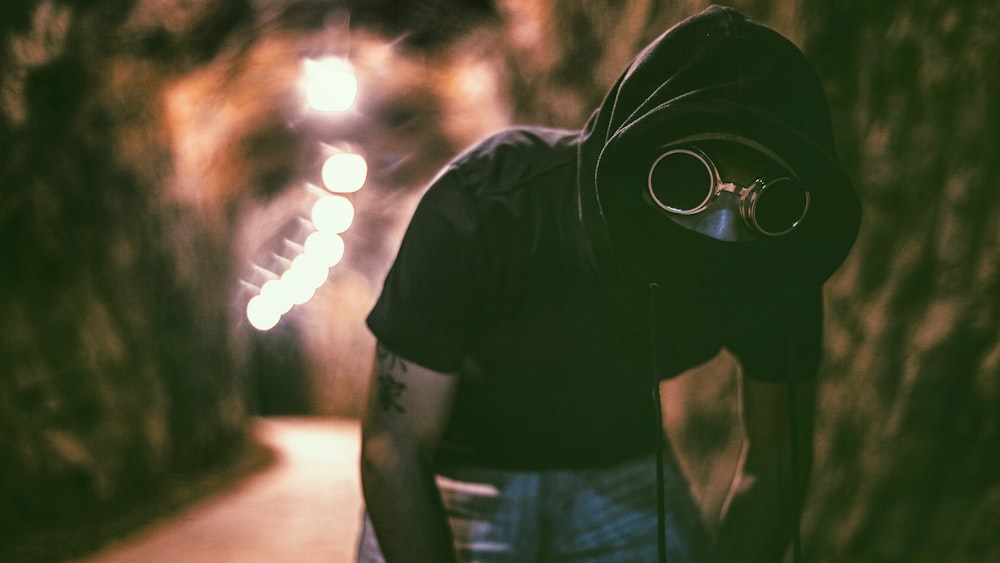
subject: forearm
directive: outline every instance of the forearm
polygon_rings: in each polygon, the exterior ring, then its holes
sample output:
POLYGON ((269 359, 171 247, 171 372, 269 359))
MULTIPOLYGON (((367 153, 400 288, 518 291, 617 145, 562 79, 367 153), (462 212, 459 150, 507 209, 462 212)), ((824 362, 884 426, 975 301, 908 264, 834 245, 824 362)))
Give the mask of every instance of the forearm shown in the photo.
POLYGON ((453 542, 447 518, 431 471, 424 465, 413 459, 408 462, 398 458, 393 461, 373 461, 366 455, 362 464, 362 483, 367 509, 386 561, 392 563, 438 561, 448 563, 455 561, 453 542))
POLYGON ((814 380, 798 381, 794 386, 740 378, 740 401, 744 435, 744 443, 733 484, 722 511, 714 548, 713 563, 777 563, 781 561, 789 545, 812 467, 814 410, 816 389, 814 380))
POLYGON ((719 563, 776 563, 781 561, 791 541, 793 526, 797 525, 796 518, 808 477, 808 462, 800 462, 799 471, 793 486, 790 462, 775 464, 759 469, 749 469, 743 462, 739 467, 723 509, 715 543, 713 561, 719 563))

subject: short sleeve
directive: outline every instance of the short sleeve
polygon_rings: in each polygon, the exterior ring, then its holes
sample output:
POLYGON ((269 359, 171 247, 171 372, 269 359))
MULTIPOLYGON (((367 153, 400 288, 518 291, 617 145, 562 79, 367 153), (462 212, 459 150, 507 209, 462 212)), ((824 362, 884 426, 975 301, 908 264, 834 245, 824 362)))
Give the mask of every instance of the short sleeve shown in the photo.
POLYGON ((418 205, 405 234, 397 256, 388 274, 377 302, 367 318, 367 324, 378 339, 401 356, 428 368, 444 372, 457 371, 465 354, 469 335, 476 318, 483 291, 483 252, 479 231, 481 226, 471 194, 462 188, 451 175, 445 174, 430 187, 418 205))
POLYGON ((773 381, 806 380, 816 376, 821 359, 823 331, 823 306, 821 289, 816 289, 803 297, 795 300, 782 315, 777 315, 765 324, 746 331, 725 344, 737 359, 745 375, 756 380, 773 381))

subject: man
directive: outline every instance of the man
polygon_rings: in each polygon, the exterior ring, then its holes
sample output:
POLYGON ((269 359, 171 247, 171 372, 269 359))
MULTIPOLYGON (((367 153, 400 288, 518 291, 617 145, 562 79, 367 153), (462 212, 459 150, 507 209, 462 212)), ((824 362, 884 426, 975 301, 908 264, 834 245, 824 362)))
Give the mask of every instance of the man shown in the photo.
POLYGON ((431 185, 418 207, 368 323, 379 341, 368 410, 363 422, 362 480, 368 512, 358 557, 363 561, 609 561, 691 561, 779 561, 787 549, 810 464, 812 406, 822 333, 821 285, 842 261, 854 240, 861 215, 849 182, 837 163, 826 102, 817 77, 800 52, 782 36, 728 8, 712 7, 667 31, 636 57, 580 132, 523 127, 494 135, 454 160, 431 185), (715 538, 707 542, 698 510, 661 430, 658 384, 714 357, 725 346, 741 364, 740 402, 745 438, 741 462, 715 538))

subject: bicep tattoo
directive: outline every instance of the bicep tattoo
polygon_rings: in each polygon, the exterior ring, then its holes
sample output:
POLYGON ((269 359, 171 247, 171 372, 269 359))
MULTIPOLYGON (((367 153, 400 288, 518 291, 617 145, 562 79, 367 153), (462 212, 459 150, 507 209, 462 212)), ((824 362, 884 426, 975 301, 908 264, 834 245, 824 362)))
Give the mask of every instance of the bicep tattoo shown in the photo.
POLYGON ((382 409, 387 412, 392 411, 401 413, 406 411, 400 403, 400 399, 407 386, 393 376, 394 371, 407 372, 407 365, 400 357, 378 343, 376 350, 378 372, 376 380, 377 390, 377 400, 382 409))

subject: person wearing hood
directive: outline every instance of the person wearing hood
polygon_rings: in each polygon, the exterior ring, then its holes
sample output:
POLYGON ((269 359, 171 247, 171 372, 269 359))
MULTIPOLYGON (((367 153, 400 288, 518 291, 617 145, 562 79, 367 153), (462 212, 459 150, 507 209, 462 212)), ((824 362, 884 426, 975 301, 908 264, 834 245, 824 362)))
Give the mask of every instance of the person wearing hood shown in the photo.
POLYGON ((850 182, 838 163, 827 104, 817 75, 799 50, 783 36, 729 8, 714 6, 675 25, 638 54, 579 132, 522 126, 496 134, 456 157, 434 181, 419 203, 368 323, 378 342, 369 401, 362 423, 362 480, 366 511, 358 552, 360 561, 652 561, 780 561, 796 535, 799 506, 810 468, 815 379, 822 345, 822 285, 845 258, 857 234, 861 212, 850 182), (662 429, 659 384, 715 357, 724 347, 738 360, 744 444, 736 477, 712 539, 662 429))

